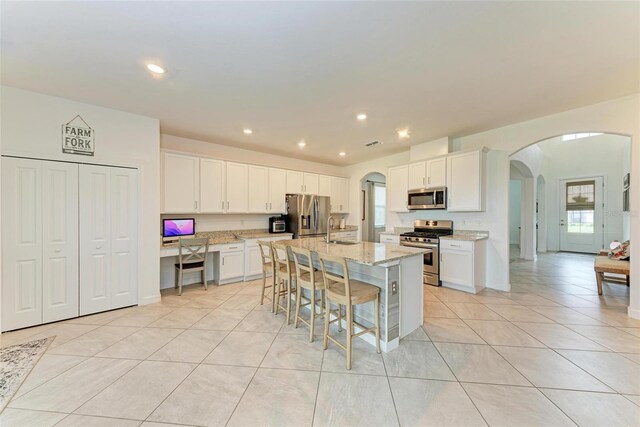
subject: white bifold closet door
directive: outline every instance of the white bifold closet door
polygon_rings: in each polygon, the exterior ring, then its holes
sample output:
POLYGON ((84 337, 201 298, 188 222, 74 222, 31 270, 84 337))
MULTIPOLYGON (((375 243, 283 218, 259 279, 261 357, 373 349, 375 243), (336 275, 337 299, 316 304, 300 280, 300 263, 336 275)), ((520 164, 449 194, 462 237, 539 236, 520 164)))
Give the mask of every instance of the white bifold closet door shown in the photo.
POLYGON ((80 208, 80 314, 84 315, 137 304, 137 280, 137 170, 111 167, 80 165, 80 208))
POLYGON ((2 280, 2 330, 10 330, 78 316, 78 164, 6 157, 2 157, 2 247, 3 257, 2 280))

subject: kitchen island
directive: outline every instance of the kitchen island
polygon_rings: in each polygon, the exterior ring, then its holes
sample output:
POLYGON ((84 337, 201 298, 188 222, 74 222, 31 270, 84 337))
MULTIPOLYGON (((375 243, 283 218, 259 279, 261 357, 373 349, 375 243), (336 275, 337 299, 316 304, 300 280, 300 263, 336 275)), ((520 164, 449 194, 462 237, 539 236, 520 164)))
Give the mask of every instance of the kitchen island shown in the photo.
MULTIPOLYGON (((323 238, 304 238, 306 239, 283 240, 279 244, 307 249, 314 252, 313 263, 316 268, 321 269, 316 253, 347 258, 350 277, 373 285, 380 288, 380 342, 382 351, 389 352, 397 347, 401 338, 416 330, 423 322, 423 255, 431 249, 415 248, 396 245, 367 242, 340 242, 327 244, 323 238)), ((372 304, 355 306, 354 315, 356 321, 370 326, 374 321, 372 304)), ((368 333, 360 337, 375 346, 375 338, 368 333)))

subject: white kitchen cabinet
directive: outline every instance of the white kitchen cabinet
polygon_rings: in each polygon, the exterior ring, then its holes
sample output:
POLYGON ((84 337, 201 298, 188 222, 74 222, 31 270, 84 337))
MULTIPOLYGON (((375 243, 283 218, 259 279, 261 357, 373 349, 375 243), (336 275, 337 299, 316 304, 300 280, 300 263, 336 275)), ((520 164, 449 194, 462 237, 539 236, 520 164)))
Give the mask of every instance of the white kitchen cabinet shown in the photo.
POLYGON ((307 173, 305 172, 303 177, 304 191, 305 194, 318 194, 319 188, 319 175, 311 173, 307 173))
POLYGON ((288 194, 300 194, 304 192, 304 173, 299 171, 286 170, 286 186, 288 194))
POLYGON ((380 243, 394 244, 399 245, 400 241, 400 239, 399 235, 393 234, 387 234, 381 233, 380 236, 380 243))
POLYGON ((486 150, 476 150, 447 156, 447 196, 448 200, 447 207, 447 211, 484 211, 485 207, 486 160, 486 150))
POLYGON ((323 175, 319 175, 319 184, 318 195, 321 196, 334 197, 332 189, 332 184, 334 177, 323 175))
POLYGON ((2 162, 2 253, 3 257, 2 280, 2 330, 11 330, 78 316, 78 164, 3 157, 2 162))
POLYGON ((269 168, 269 213, 286 213, 286 171, 281 169, 269 168))
POLYGON ((248 180, 249 184, 248 189, 248 211, 252 213, 260 213, 269 212, 269 171, 267 167, 251 165, 248 168, 248 180))
POLYGON ((247 239, 244 243, 244 281, 254 280, 262 277, 262 258, 260 252, 260 248, 258 245, 258 241, 269 241, 288 240, 292 238, 292 234, 288 233, 270 237, 265 237, 257 239, 247 239))
POLYGON ((425 161, 426 167, 426 179, 425 186, 426 188, 441 187, 445 187, 447 178, 446 173, 447 157, 442 157, 440 158, 433 159, 425 161))
POLYGON ((249 209, 248 201, 249 203, 249 182, 248 165, 239 163, 227 162, 226 165, 226 212, 231 213, 247 213, 249 209))
POLYGON ((485 287, 486 265, 486 240, 470 241, 464 241, 440 238, 440 278, 442 286, 468 292, 476 293, 485 287))
POLYGON ((387 183, 386 183, 388 199, 388 210, 392 212, 408 212, 407 204, 408 198, 409 182, 408 165, 403 165, 388 169, 387 183))
POLYGON ((422 161, 423 162, 418 162, 409 164, 408 169, 409 178, 408 179, 408 189, 412 189, 425 188, 427 183, 426 172, 426 162, 422 161))
POLYGON ((196 212, 198 209, 199 197, 200 172, 199 171, 200 159, 196 157, 165 152, 162 157, 163 169, 162 179, 163 191, 163 213, 183 213, 196 212))
POLYGON ((218 278, 220 284, 229 283, 241 280, 244 275, 244 243, 237 243, 235 244, 223 245, 220 252, 219 274, 218 278))
POLYGON ((349 179, 337 177, 331 177, 331 213, 349 213, 349 179))
POLYGON ((199 188, 200 194, 197 212, 204 213, 221 213, 225 211, 226 207, 226 162, 219 160, 200 158, 199 177, 199 188))

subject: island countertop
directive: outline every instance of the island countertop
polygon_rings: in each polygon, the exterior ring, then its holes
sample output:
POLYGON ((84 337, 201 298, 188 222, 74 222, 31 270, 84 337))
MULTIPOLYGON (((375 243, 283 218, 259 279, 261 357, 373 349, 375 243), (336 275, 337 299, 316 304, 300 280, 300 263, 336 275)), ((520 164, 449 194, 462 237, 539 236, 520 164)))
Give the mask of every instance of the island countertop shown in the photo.
POLYGON ((346 258, 348 260, 361 264, 373 266, 387 263, 409 257, 432 252, 432 249, 426 249, 409 247, 390 244, 385 244, 369 242, 354 242, 351 244, 339 244, 333 243, 327 244, 323 238, 304 238, 302 239, 284 240, 276 242, 279 244, 307 249, 317 253, 346 258))

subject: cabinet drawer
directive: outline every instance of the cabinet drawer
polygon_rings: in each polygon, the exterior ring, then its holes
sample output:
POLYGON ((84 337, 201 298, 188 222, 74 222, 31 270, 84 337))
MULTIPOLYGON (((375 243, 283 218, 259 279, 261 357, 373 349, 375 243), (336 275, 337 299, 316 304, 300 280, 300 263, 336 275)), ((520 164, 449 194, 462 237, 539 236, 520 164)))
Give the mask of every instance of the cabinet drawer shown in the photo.
POLYGON ((228 252, 233 252, 242 251, 244 250, 244 246, 243 242, 240 242, 236 243, 232 243, 220 245, 218 245, 218 247, 221 253, 228 252))
POLYGON ((399 236, 395 235, 387 235, 381 234, 380 237, 380 243, 386 243, 395 244, 399 244, 399 236))
POLYGON ((449 249, 465 251, 473 251, 473 241, 467 241, 447 239, 440 239, 440 249, 443 250, 449 249))

